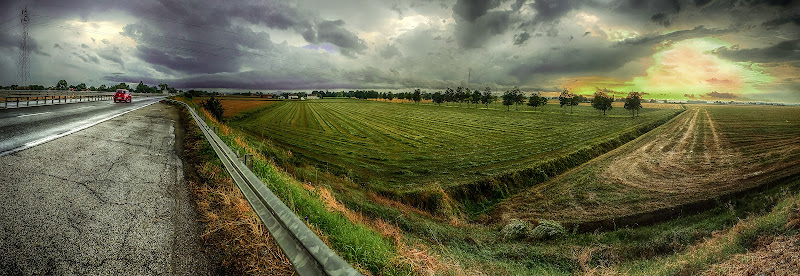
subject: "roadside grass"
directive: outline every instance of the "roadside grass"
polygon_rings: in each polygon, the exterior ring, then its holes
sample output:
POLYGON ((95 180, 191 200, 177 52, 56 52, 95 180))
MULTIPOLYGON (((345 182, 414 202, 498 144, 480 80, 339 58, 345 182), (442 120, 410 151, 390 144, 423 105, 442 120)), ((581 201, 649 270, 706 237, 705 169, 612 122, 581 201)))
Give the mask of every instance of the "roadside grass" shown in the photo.
POLYGON ((219 270, 213 273, 232 275, 240 274, 259 275, 294 275, 295 273, 290 263, 259 219, 229 176, 224 170, 221 163, 188 112, 181 106, 177 106, 180 111, 180 123, 184 130, 184 159, 187 163, 185 171, 199 215, 205 229, 202 237, 206 245, 214 248, 207 251, 219 270))
MULTIPOLYGON (((769 239, 781 235, 789 236, 798 234, 798 218, 800 218, 800 196, 797 192, 797 186, 800 185, 800 181, 795 181, 792 185, 792 191, 788 192, 784 189, 782 197, 779 193, 776 199, 777 203, 771 208, 767 208, 765 213, 757 213, 751 216, 736 220, 732 227, 721 231, 717 231, 695 244, 676 254, 644 260, 639 260, 623 263, 611 270, 628 274, 655 275, 684 275, 695 274, 709 270, 713 264, 723 262, 755 248, 759 239, 769 239)), ((773 271, 776 275, 797 273, 796 267, 795 270, 783 271, 773 271)))
MULTIPOLYGON (((272 159, 268 159, 262 153, 263 147, 260 143, 217 121, 203 109, 196 107, 209 125, 217 126, 219 130, 218 135, 234 152, 242 153, 247 152, 254 155, 254 162, 252 170, 298 217, 305 220, 311 229, 317 233, 334 251, 365 274, 394 275, 407 275, 412 269, 410 264, 403 261, 403 257, 396 248, 392 234, 383 235, 380 230, 378 222, 368 221, 352 221, 347 217, 347 213, 329 206, 321 195, 327 192, 324 186, 317 188, 301 182, 293 178, 289 174, 277 167, 272 159)), ((176 100, 188 101, 177 96, 176 100)), ((329 204, 334 202, 328 199, 329 204)))

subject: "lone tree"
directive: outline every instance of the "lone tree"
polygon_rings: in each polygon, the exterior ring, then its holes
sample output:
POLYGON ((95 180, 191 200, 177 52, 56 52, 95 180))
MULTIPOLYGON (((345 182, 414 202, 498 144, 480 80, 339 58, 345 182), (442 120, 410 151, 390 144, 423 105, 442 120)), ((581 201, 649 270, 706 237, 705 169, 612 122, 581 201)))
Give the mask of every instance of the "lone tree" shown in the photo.
POLYGON ((394 94, 391 92, 390 91, 387 95, 388 102, 389 101, 391 102, 394 98, 394 94))
POLYGON ((564 89, 561 93, 559 97, 559 101, 560 105, 562 108, 566 105, 570 106, 570 111, 572 114, 572 106, 577 104, 577 101, 573 98, 575 98, 575 95, 571 93, 566 89, 564 89))
POLYGON ((486 107, 488 109, 491 98, 492 100, 491 88, 487 86, 484 91, 481 98, 481 101, 486 107))
POLYGON ((639 110, 643 108, 641 102, 642 98, 642 94, 638 92, 633 91, 628 94, 628 95, 625 100, 624 108, 631 111, 632 113, 632 118, 636 115, 638 115, 639 110))
POLYGON ((203 107, 208 111, 220 122, 223 118, 224 109, 221 104, 221 101, 212 96, 212 97, 203 102, 203 107))
POLYGON ((519 105, 524 103, 524 95, 517 86, 514 86, 514 87, 512 90, 514 97, 514 101, 516 110, 518 111, 519 109, 519 105))
POLYGON ((547 99, 548 98, 540 96, 537 92, 536 94, 532 94, 529 98, 527 105, 528 105, 534 108, 534 112, 535 111, 537 107, 546 105, 547 103, 547 99))
POLYGON ((415 90, 412 97, 413 101, 417 103, 418 105, 421 100, 421 93, 420 89, 415 89, 415 90))
POLYGON ((611 109, 613 108, 612 104, 614 100, 613 96, 608 96, 606 93, 602 92, 597 92, 594 94, 594 98, 592 101, 592 107, 599 110, 603 111, 603 115, 606 115, 606 111, 611 109))
POLYGON ((516 98, 514 92, 510 90, 505 92, 504 93, 502 97, 502 104, 506 106, 507 106, 507 111, 511 110, 510 109, 510 105, 514 104, 516 98))

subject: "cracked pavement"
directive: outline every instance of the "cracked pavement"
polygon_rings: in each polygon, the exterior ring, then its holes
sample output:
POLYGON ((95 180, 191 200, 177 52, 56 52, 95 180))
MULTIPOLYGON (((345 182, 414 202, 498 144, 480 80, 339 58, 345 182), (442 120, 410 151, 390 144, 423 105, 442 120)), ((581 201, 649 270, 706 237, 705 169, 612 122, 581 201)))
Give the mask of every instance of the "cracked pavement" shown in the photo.
POLYGON ((197 275, 208 274, 212 271, 200 240, 202 225, 198 222, 190 192, 183 178, 183 169, 175 140, 178 118, 177 110, 169 105, 157 103, 75 133, 26 150, 0 157, 0 269, 0 275, 31 275, 46 274, 69 275, 197 275))

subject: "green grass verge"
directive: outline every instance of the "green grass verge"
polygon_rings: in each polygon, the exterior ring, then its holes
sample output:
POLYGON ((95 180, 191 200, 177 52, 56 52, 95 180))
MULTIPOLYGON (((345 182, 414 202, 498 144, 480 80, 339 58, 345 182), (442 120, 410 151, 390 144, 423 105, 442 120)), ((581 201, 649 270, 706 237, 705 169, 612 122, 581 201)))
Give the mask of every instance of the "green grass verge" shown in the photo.
MULTIPOLYGON (((364 225, 351 222, 340 213, 328 210, 318 195, 303 188, 301 183, 284 172, 279 170, 271 162, 256 159, 251 170, 301 219, 308 217, 308 222, 312 227, 316 227, 325 237, 333 250, 347 261, 355 266, 380 275, 407 275, 411 269, 397 261, 397 251, 391 241, 364 225)), ((243 152, 246 151, 235 142, 236 138, 244 139, 259 148, 258 141, 254 141, 233 130, 228 134, 218 133, 219 137, 235 152, 243 152)), ((210 126, 220 126, 199 112, 198 112, 210 126)), ((200 109, 195 106, 196 110, 200 109)))

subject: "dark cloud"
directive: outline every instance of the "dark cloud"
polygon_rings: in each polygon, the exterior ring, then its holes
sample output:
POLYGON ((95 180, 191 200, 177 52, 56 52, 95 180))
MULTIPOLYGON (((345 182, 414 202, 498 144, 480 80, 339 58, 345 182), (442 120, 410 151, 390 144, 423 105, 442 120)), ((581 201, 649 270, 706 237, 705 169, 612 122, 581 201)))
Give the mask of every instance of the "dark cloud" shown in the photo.
POLYGON ((87 49, 90 47, 86 44, 81 44, 81 48, 87 49))
POLYGON ((316 25, 317 29, 313 39, 309 40, 310 36, 308 37, 304 36, 306 40, 312 43, 323 43, 327 42, 337 46, 340 48, 342 54, 347 56, 354 57, 354 53, 363 54, 363 51, 367 49, 366 43, 355 34, 344 27, 345 23, 343 20, 330 20, 328 21, 322 21, 316 25))
POLYGON ((198 56, 188 56, 176 54, 170 52, 166 52, 159 48, 140 45, 137 48, 138 52, 137 56, 144 61, 154 65, 162 66, 180 72, 192 74, 203 74, 223 72, 234 72, 239 70, 239 61, 225 57, 204 55, 198 56))
POLYGON ((53 47, 59 49, 63 49, 58 43, 54 43, 53 47))
POLYGON ((528 32, 524 32, 514 36, 514 40, 513 44, 516 45, 521 45, 525 42, 531 37, 529 33, 528 32))
POLYGON ((458 23, 455 30, 456 39, 461 47, 466 48, 478 48, 483 46, 489 39, 495 35, 503 34, 515 21, 511 18, 512 11, 507 10, 505 11, 492 11, 484 14, 471 21, 462 19, 457 21, 458 23))
POLYGON ((113 47, 113 48, 102 50, 97 52, 97 55, 101 58, 105 59, 118 64, 124 67, 125 64, 121 57, 121 53, 118 47, 113 47))
POLYGON ((671 24, 670 20, 667 18, 667 14, 663 13, 659 13, 655 14, 649 19, 653 22, 661 25, 665 27, 669 27, 671 24))
POLYGON ((777 6, 784 7, 796 5, 798 4, 798 1, 790 0, 745 0, 744 2, 748 3, 752 6, 758 5, 762 5, 777 6))
POLYGON ((535 20, 539 22, 548 22, 560 19, 563 16, 575 8, 583 2, 572 0, 538 0, 530 4, 531 7, 536 10, 535 20))
POLYGON ((702 98, 717 99, 736 99, 740 98, 740 94, 732 93, 723 93, 715 91, 705 94, 701 95, 702 98))
POLYGON ((284 30, 293 30, 304 38, 307 42, 315 44, 329 43, 338 46, 342 54, 352 57, 356 54, 363 54, 367 47, 366 43, 355 33, 345 27, 345 21, 341 19, 331 20, 323 20, 313 15, 313 13, 301 10, 289 2, 275 1, 268 1, 266 2, 260 2, 232 5, 234 7, 226 7, 223 9, 230 9, 229 14, 243 19, 249 22, 258 24, 260 23, 272 28, 284 30))
POLYGON ((595 72, 612 71, 622 66, 630 61, 650 54, 651 53, 647 47, 615 47, 591 49, 565 48, 561 48, 552 50, 525 61, 520 65, 514 68, 510 73, 519 79, 527 79, 534 75, 575 75, 595 72))
POLYGON ((684 94, 684 97, 693 99, 695 98, 695 94, 684 94))
POLYGON ((696 6, 701 7, 702 7, 708 4, 714 0, 695 0, 694 2, 696 6))
POLYGON ((737 46, 725 48, 725 47, 714 50, 713 52, 723 58, 734 61, 744 61, 764 63, 772 62, 795 61, 800 60, 800 39, 784 41, 769 47, 762 48, 740 49, 737 46))
POLYGON ((800 26, 800 15, 795 15, 782 17, 763 22, 762 25, 768 29, 773 29, 783 25, 791 23, 797 26, 800 26))
POLYGON ((89 63, 89 62, 97 64, 99 63, 99 60, 97 56, 88 54, 86 53, 81 53, 73 52, 73 55, 76 57, 80 59, 85 63, 89 63))
POLYGON ((660 43, 666 41, 678 41, 693 38, 712 36, 717 36, 734 32, 737 30, 733 29, 709 29, 702 25, 700 25, 692 29, 676 31, 666 34, 660 34, 656 33, 640 36, 635 38, 627 39, 621 42, 622 44, 639 45, 651 45, 655 43, 660 43))
POLYGON ((454 13, 459 16, 463 19, 469 22, 473 22, 480 17, 484 16, 488 10, 498 7, 503 1, 497 0, 458 0, 453 7, 454 13))
POLYGON ((512 5, 512 10, 517 11, 521 9, 521 8, 527 0, 516 0, 512 5))

